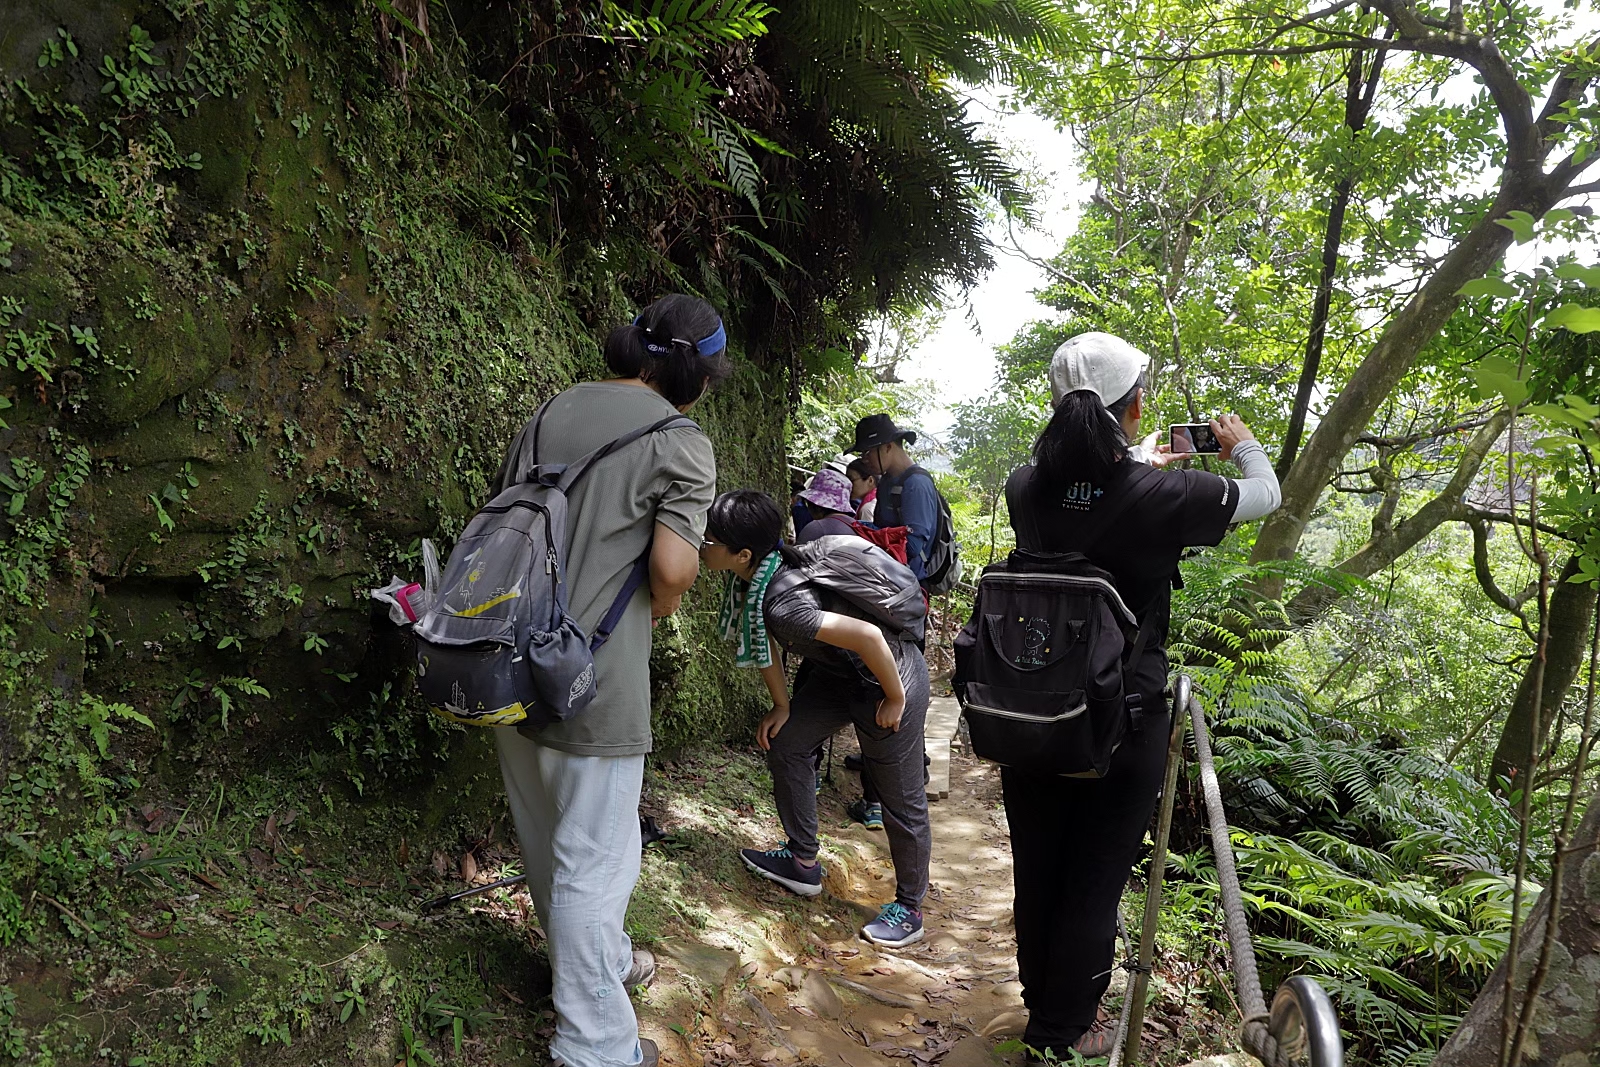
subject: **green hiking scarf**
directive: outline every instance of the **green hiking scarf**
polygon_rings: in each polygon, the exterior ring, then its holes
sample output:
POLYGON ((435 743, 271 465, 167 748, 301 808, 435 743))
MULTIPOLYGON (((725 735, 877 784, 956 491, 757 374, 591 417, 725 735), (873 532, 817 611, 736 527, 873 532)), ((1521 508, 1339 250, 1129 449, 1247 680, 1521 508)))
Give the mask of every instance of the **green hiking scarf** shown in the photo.
POLYGON ((781 557, 775 549, 757 566, 753 580, 747 582, 730 571, 727 589, 719 617, 718 628, 725 639, 736 643, 736 666, 741 667, 769 668, 773 663, 765 622, 763 604, 766 589, 780 567, 781 557))

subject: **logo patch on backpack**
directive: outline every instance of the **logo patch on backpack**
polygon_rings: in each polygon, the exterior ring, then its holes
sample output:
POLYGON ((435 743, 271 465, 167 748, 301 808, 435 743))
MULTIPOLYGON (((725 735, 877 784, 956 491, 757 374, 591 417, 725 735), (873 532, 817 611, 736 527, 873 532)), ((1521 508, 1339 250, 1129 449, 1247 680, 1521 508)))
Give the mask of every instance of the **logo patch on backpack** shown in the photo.
POLYGON ((1048 650, 1045 646, 1052 631, 1051 623, 1046 618, 1032 617, 1027 620, 1024 641, 1024 648, 1018 659, 1019 664, 1031 666, 1044 666, 1046 661, 1043 657, 1048 650))
POLYGON ((592 686, 594 681, 594 667, 591 662, 572 683, 569 691, 568 708, 572 707, 592 686))

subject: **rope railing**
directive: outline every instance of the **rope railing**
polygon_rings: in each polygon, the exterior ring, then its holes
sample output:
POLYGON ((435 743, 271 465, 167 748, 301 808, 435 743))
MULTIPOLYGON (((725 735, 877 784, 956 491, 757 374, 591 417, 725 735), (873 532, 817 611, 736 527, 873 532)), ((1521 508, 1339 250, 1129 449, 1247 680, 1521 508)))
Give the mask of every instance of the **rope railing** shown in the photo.
POLYGON ((1124 965, 1132 974, 1108 1067, 1137 1064, 1157 922, 1159 915, 1185 723, 1184 712, 1194 737, 1229 945, 1238 1003, 1242 1013, 1239 1045, 1269 1067, 1343 1067, 1343 1048, 1338 1019, 1330 998, 1315 979, 1302 975, 1290 978, 1276 992, 1270 1010, 1264 997, 1203 707, 1194 695, 1191 678, 1180 674, 1173 685, 1172 724, 1167 766, 1148 881, 1141 941, 1136 960, 1124 965))

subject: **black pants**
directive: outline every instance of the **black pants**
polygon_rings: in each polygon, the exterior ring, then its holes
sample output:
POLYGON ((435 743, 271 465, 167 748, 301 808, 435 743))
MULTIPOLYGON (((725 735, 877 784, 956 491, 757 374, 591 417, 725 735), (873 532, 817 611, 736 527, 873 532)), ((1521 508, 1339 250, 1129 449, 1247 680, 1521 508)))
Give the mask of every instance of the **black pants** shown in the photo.
POLYGON ((1158 712, 1144 714, 1141 731, 1126 738, 1113 757, 1107 777, 1100 779, 1071 778, 1002 769, 1002 783, 1014 862, 1014 911, 1019 974, 1029 1018, 1023 1040, 1035 1048, 1065 1058, 1069 1048, 1091 1025, 1114 968, 1117 908, 1161 789, 1170 722, 1164 702, 1146 697, 1146 707, 1154 705, 1158 712))

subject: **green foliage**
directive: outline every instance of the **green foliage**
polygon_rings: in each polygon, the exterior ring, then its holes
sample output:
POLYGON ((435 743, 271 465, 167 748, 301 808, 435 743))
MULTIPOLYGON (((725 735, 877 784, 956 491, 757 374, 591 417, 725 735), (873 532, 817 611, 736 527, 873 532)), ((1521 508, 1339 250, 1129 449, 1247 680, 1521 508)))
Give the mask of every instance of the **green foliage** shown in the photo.
POLYGON ((812 474, 825 462, 837 456, 853 442, 855 424, 866 415, 885 412, 891 415, 898 425, 915 425, 931 401, 931 383, 907 384, 879 382, 866 368, 853 366, 814 378, 802 387, 799 404, 789 420, 788 458, 795 473, 812 474))
POLYGON ((1349 1052, 1363 1060, 1401 1063, 1418 1050, 1439 1047, 1507 945, 1517 829, 1511 809, 1476 781, 1390 726, 1345 719, 1302 679, 1294 659, 1281 653, 1287 620, 1280 606, 1251 599, 1258 569, 1223 559, 1185 565, 1186 589, 1174 609, 1183 636, 1170 645, 1209 711, 1244 890, 1267 988, 1298 970, 1314 973, 1335 998, 1354 1043, 1349 1052))
POLYGON ((0 986, 0 1052, 16 1060, 20 1060, 26 1050, 26 1032, 15 1023, 17 1004, 15 993, 7 986, 0 986))

